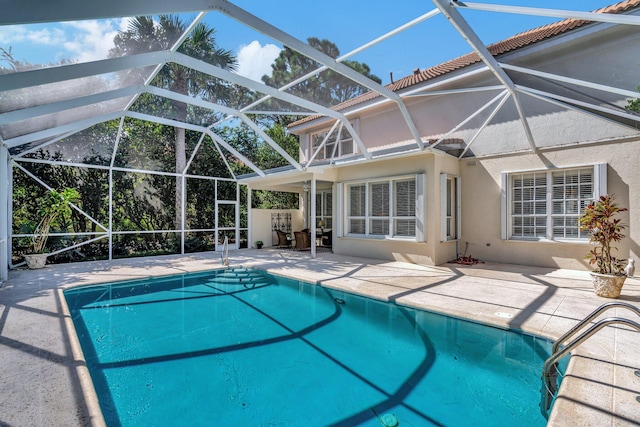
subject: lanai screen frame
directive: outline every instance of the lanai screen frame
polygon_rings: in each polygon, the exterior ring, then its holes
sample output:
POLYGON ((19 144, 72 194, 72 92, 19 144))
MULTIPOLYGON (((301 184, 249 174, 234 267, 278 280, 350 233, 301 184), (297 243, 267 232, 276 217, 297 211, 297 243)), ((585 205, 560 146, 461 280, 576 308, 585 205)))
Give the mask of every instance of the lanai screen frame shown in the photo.
MULTIPOLYGON (((216 237, 216 248, 220 247, 218 240, 219 232, 232 231, 236 237, 236 246, 240 246, 240 237, 243 231, 248 231, 248 227, 241 227, 240 217, 241 199, 241 184, 234 178, 227 178, 188 174, 187 171, 198 151, 197 149, 206 134, 202 134, 198 144, 192 153, 184 170, 179 173, 116 166, 115 161, 123 131, 124 123, 127 116, 120 117, 117 135, 114 143, 109 166, 51 160, 23 158, 24 155, 42 148, 41 145, 25 151, 14 157, 9 166, 9 173, 12 177, 15 166, 47 190, 53 190, 50 186, 28 170, 20 163, 35 163, 55 166, 78 167, 108 171, 109 175, 108 204, 109 217, 108 224, 102 223, 72 203, 71 208, 76 210, 104 231, 67 233, 51 233, 50 236, 95 236, 88 240, 48 253, 54 255, 68 251, 105 238, 109 239, 108 254, 108 260, 113 260, 113 240, 114 236, 137 234, 175 233, 180 235, 180 253, 185 255, 185 241, 187 233, 208 232, 214 233, 216 237), (182 177, 182 190, 181 227, 177 229, 118 231, 113 230, 113 172, 119 172, 158 175, 175 178, 182 177), (236 188, 234 200, 218 198, 215 190, 212 199, 217 215, 219 202, 227 202, 222 204, 235 203, 235 227, 221 227, 217 220, 214 228, 194 229, 186 228, 186 217, 187 179, 200 179, 213 181, 217 190, 219 181, 234 183, 236 188)), ((10 239, 34 236, 32 234, 12 234, 10 239)), ((10 268, 21 266, 24 262, 14 264, 9 262, 10 268)), ((12 218, 12 206, 9 206, 9 223, 12 218)), ((45 146, 56 141, 61 138, 54 138, 44 145, 45 146)))
MULTIPOLYGON (((503 92, 482 110, 500 101, 495 111, 508 99, 513 99, 531 150, 536 153, 537 145, 528 127, 526 115, 522 110, 518 98, 523 92, 550 103, 589 114, 602 114, 637 121, 637 116, 591 105, 582 105, 569 99, 556 99, 550 94, 540 93, 516 86, 505 72, 509 65, 501 63, 492 56, 468 22, 462 16, 458 10, 465 9, 564 18, 571 18, 625 25, 640 25, 640 17, 626 14, 622 15, 499 5, 440 0, 433 0, 434 9, 336 59, 327 56, 265 21, 237 6, 224 0, 186 0, 178 3, 168 0, 160 0, 153 2, 130 2, 122 0, 99 4, 92 2, 76 3, 65 1, 53 8, 44 8, 38 1, 8 0, 5 5, 5 12, 0 18, 0 25, 78 20, 196 11, 200 12, 189 28, 201 21, 207 13, 214 11, 224 14, 256 30, 322 64, 320 71, 330 69, 344 76, 378 94, 383 101, 396 104, 419 150, 439 152, 437 146, 447 135, 429 147, 422 141, 404 100, 412 96, 429 96, 435 94, 425 87, 399 94, 359 74, 342 63, 353 55, 440 14, 444 15, 455 29, 481 58, 483 65, 474 69, 473 73, 489 71, 496 77, 503 92)), ((282 100, 300 108, 285 114, 322 116, 331 118, 349 131, 360 149, 365 161, 372 157, 352 127, 346 114, 284 92, 289 88, 311 77, 311 73, 283 87, 273 88, 202 62, 177 52, 177 48, 187 35, 188 30, 170 50, 10 74, 0 76, 0 87, 8 90, 103 73, 107 70, 124 70, 145 65, 157 68, 142 86, 123 88, 112 92, 77 98, 0 114, 0 124, 32 118, 54 111, 58 112, 130 95, 136 97, 145 92, 209 109, 240 120, 256 132, 268 144, 282 155, 292 168, 300 172, 306 171, 308 164, 301 164, 290 157, 253 122, 248 117, 259 103, 271 97, 282 100), (266 94, 264 99, 239 109, 234 109, 149 86, 149 82, 166 62, 175 62, 229 82, 266 94)), ((222 147, 233 153, 233 148, 208 128, 128 111, 132 101, 124 110, 5 140, 0 136, 0 176, 10 178, 13 159, 8 150, 34 141, 68 135, 104 121, 131 117, 171 126, 177 126, 198 131, 208 135, 222 147)), ((5 185, 0 190, 0 203, 5 219, 0 222, 0 280, 7 277, 7 262, 10 251, 10 191, 5 185)), ((637 93, 631 91, 560 76, 546 75, 545 77, 597 90, 608 91, 630 97, 637 97, 637 93)), ((234 154, 262 178, 269 174, 235 151, 234 154)), ((517 70, 535 75, 536 70, 517 70)))

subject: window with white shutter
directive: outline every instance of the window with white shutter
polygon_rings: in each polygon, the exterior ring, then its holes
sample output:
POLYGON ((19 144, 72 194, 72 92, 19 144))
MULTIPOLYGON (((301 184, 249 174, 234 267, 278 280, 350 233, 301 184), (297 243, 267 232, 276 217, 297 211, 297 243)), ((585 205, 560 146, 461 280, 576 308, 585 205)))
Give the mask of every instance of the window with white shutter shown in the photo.
POLYGON ((316 219, 318 228, 329 229, 333 229, 332 212, 332 192, 325 190, 319 190, 316 194, 316 219), (320 222, 322 222, 323 226, 320 226, 320 222))
POLYGON ((390 198, 389 181, 370 183, 369 188, 370 207, 369 212, 369 235, 375 235, 384 236, 389 234, 390 198))
POLYGON ((395 197, 395 205, 393 221, 393 235, 396 236, 410 237, 415 236, 416 222, 416 181, 414 179, 410 180, 394 181, 395 197))
POLYGON ((450 241, 460 239, 461 235, 461 182, 459 177, 442 173, 440 190, 441 196, 441 242, 450 241))
POLYGON ((508 185, 507 189, 503 188, 503 208, 505 235, 512 239, 544 239, 557 240, 588 239, 586 233, 580 231, 577 219, 591 201, 606 193, 606 164, 599 164, 594 166, 566 169, 503 174, 503 186, 508 185))
POLYGON ((348 203, 347 212, 347 234, 358 234, 362 235, 366 234, 366 230, 365 226, 366 222, 366 184, 358 184, 356 185, 348 185, 347 190, 348 203))
POLYGON ((345 218, 346 234, 353 236, 366 236, 382 238, 391 237, 416 239, 418 235, 423 236, 422 228, 417 232, 418 223, 422 227, 422 221, 417 215, 417 179, 423 175, 391 179, 352 183, 345 184, 345 197, 347 206, 345 218))

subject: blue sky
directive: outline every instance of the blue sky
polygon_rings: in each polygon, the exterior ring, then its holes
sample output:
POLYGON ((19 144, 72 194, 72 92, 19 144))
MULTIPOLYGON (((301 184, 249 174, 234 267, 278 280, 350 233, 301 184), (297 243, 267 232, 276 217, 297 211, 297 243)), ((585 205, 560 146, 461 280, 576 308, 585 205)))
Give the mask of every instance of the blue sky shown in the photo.
MULTIPOLYGON (((328 39, 336 43, 343 54, 433 9, 432 3, 424 0, 398 0, 394 2, 375 0, 364 2, 353 0, 325 0, 310 7, 299 0, 258 1, 254 0, 238 0, 234 3, 302 41, 311 36, 328 39)), ((105 58, 117 31, 127 26, 126 18, 108 20, 20 26, 0 27, 0 46, 6 49, 12 47, 15 58, 33 63, 44 63, 57 61, 63 58, 84 61, 105 58)), ((416 68, 423 69, 469 52, 470 48, 442 16, 437 16, 351 58, 368 64, 374 73, 386 83, 390 81, 390 72, 396 80, 409 74, 416 68)), ((257 79, 270 71, 270 65, 282 47, 279 43, 218 13, 212 12, 204 20, 216 28, 218 45, 235 52, 239 57, 241 74, 257 79)), ((552 22, 559 19, 480 12, 462 11, 463 15, 486 44, 496 42, 519 32, 552 22)), ((546 0, 496 0, 487 3, 569 9, 590 11, 616 2, 609 0, 577 0, 561 2, 546 0)), ((195 14, 186 14, 185 19, 193 18, 195 14)))

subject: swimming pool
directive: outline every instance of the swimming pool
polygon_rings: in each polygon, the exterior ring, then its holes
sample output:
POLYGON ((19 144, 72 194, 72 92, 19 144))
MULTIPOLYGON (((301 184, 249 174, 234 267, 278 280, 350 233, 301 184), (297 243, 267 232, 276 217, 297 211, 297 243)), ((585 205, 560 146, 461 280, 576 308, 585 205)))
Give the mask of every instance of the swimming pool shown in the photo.
POLYGON ((538 407, 541 369, 552 344, 544 339, 360 297, 295 280, 273 276, 259 270, 229 269, 209 272, 76 288, 64 292, 107 425, 119 426, 160 425, 291 426, 415 426, 496 425, 541 426, 547 424, 538 407))

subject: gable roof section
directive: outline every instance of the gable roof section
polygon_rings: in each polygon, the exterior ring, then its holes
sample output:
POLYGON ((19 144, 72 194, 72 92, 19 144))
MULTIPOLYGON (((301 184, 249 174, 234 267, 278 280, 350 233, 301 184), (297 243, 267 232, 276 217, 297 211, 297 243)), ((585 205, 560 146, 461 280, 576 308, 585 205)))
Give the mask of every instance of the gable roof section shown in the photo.
MULTIPOLYGON (((526 31, 487 46, 488 51, 495 57, 568 32, 591 23, 591 21, 569 18, 526 31)), ((385 86, 392 91, 397 92, 477 63, 482 61, 476 52, 472 52, 421 71, 417 70, 412 74, 385 86)), ((619 14, 640 7, 640 0, 626 0, 619 3, 595 10, 595 13, 619 14)), ((379 93, 371 91, 332 107, 336 112, 382 97, 379 93)), ((323 117, 317 115, 306 117, 290 124, 288 128, 293 128, 313 121, 323 117)))

